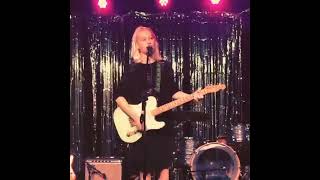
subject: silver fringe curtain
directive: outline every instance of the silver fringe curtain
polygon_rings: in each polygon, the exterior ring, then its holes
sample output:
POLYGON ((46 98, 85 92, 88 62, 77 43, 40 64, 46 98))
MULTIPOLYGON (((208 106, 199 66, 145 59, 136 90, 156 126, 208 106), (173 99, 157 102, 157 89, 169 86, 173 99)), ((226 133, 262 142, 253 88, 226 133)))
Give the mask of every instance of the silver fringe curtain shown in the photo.
POLYGON ((177 13, 148 14, 141 12, 131 12, 125 15, 108 17, 104 16, 95 16, 87 17, 70 15, 70 38, 71 45, 70 70, 70 121, 71 129, 70 133, 71 147, 80 157, 85 158, 89 156, 120 155, 124 145, 119 139, 113 123, 112 114, 116 106, 113 95, 122 74, 129 63, 129 54, 131 39, 134 29, 139 25, 152 26, 159 40, 161 53, 165 59, 172 62, 175 78, 181 90, 190 93, 201 87, 211 84, 223 83, 227 86, 226 90, 218 92, 214 94, 206 95, 202 103, 194 104, 187 104, 177 109, 181 111, 193 111, 202 112, 210 115, 210 121, 192 122, 193 136, 201 140, 214 140, 219 135, 226 135, 230 137, 230 129, 232 125, 241 122, 248 123, 248 119, 243 118, 243 103, 249 101, 243 94, 243 65, 243 61, 249 52, 243 52, 243 33, 248 31, 249 9, 239 14, 234 14, 223 12, 193 12, 189 14, 177 13))

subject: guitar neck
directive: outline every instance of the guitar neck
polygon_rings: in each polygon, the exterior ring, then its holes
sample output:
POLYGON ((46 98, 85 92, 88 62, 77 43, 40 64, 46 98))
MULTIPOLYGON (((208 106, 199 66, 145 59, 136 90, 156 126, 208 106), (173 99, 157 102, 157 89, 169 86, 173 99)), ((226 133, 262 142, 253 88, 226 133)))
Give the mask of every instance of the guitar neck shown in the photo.
POLYGON ((169 103, 163 105, 157 108, 150 112, 154 116, 156 116, 162 113, 172 109, 181 105, 188 102, 192 101, 195 98, 191 95, 189 96, 175 100, 169 103))
MULTIPOLYGON (((156 116, 162 113, 172 109, 179 106, 183 104, 191 101, 194 99, 193 95, 190 95, 183 98, 178 99, 171 102, 163 105, 151 111, 151 114, 154 116, 156 116)), ((203 95, 210 93, 213 93, 218 91, 222 89, 225 89, 225 85, 223 84, 218 84, 220 85, 208 86, 198 92, 203 95)))

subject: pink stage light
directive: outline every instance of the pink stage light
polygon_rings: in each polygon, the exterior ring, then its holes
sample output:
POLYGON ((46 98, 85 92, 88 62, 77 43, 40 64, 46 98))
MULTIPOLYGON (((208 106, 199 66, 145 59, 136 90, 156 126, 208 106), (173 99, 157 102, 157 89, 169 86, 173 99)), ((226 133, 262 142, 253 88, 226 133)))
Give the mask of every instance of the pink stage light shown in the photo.
POLYGON ((99 7, 103 9, 106 8, 108 4, 106 0, 99 0, 98 5, 99 7))
POLYGON ((114 14, 113 13, 113 0, 91 0, 92 12, 93 14, 106 16, 114 14))
POLYGON ((213 5, 219 4, 220 0, 210 0, 213 5))
POLYGON ((168 4, 168 0, 159 0, 159 4, 162 6, 166 6, 168 4))

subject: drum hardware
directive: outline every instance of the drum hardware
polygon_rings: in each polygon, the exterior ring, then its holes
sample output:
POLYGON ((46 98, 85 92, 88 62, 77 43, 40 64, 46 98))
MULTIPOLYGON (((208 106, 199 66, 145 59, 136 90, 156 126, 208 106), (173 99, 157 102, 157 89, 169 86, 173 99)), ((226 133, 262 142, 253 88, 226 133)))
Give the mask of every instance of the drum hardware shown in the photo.
POLYGON ((247 142, 245 141, 250 141, 250 124, 247 124, 245 125, 241 123, 236 124, 238 125, 234 125, 231 127, 232 135, 232 141, 238 143, 247 142))
POLYGON ((180 145, 179 150, 177 150, 176 154, 175 152, 176 156, 176 163, 179 167, 184 166, 188 166, 190 164, 190 160, 195 150, 198 145, 199 144, 197 140, 196 140, 192 137, 184 137, 183 143, 181 144, 180 145))
POLYGON ((176 148, 176 156, 179 157, 175 159, 176 163, 179 167, 181 166, 188 165, 190 159, 192 154, 199 142, 194 139, 193 136, 193 132, 191 126, 191 122, 198 122, 210 120, 210 116, 209 115, 202 112, 189 112, 179 111, 177 112, 171 112, 167 115, 170 119, 174 119, 175 123, 174 128, 176 132, 175 140, 176 148))
POLYGON ((203 179, 222 178, 238 179, 240 174, 240 161, 236 153, 232 148, 227 145, 214 142, 205 144, 197 148, 193 154, 190 160, 191 173, 194 180, 203 179))
POLYGON ((229 178, 228 176, 223 174, 219 175, 214 173, 215 172, 219 169, 209 169, 207 170, 201 170, 195 171, 191 171, 191 175, 192 173, 196 173, 201 174, 195 179, 192 178, 192 180, 201 180, 199 179, 203 180, 201 179, 205 180, 204 179, 208 180, 212 179, 213 180, 219 179, 220 180, 230 180, 230 176, 229 178))
POLYGON ((250 167, 248 164, 246 167, 245 165, 244 172, 241 179, 244 180, 250 180, 250 167))
POLYGON ((232 130, 232 141, 229 142, 229 136, 218 136, 216 141, 209 140, 201 141, 193 136, 194 132, 188 134, 189 130, 184 128, 192 122, 198 122, 200 123, 209 120, 211 118, 203 113, 194 112, 171 112, 174 117, 176 124, 174 127, 178 130, 176 138, 175 136, 175 141, 178 145, 175 152, 173 153, 174 157, 174 162, 170 171, 172 179, 176 180, 185 179, 183 180, 212 179, 239 179, 240 175, 240 161, 237 152, 230 145, 234 144, 236 147, 241 145, 246 147, 248 142, 250 141, 250 124, 238 124, 231 126, 232 130), (189 113, 189 115, 185 114, 189 113))
POLYGON ((190 168, 186 166, 184 167, 178 167, 180 168, 175 167, 171 168, 170 171, 170 180, 193 180, 193 179, 190 173, 189 174, 190 168))
POLYGON ((247 141, 250 141, 250 124, 246 124, 245 128, 246 136, 247 141))
POLYGON ((210 179, 238 179, 240 176, 240 161, 236 153, 230 146, 216 142, 207 142, 199 146, 197 141, 194 140, 193 137, 185 137, 185 151, 178 153, 173 153, 174 157, 174 162, 170 170, 172 178, 170 179, 178 180, 182 179, 187 180, 210 179), (193 152, 190 156, 190 153, 193 148, 193 152))

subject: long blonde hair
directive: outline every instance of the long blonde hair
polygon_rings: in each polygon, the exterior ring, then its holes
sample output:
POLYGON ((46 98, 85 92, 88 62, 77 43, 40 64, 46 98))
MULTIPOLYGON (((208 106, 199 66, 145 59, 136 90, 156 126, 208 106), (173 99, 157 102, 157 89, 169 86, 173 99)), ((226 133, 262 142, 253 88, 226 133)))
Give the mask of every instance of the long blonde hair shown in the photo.
POLYGON ((151 28, 142 26, 138 26, 135 30, 132 37, 131 48, 130 56, 133 60, 135 63, 139 63, 141 61, 140 56, 139 50, 137 46, 137 35, 140 31, 144 30, 148 30, 152 35, 155 39, 155 49, 153 55, 151 56, 154 60, 158 61, 162 60, 162 58, 160 54, 159 45, 158 40, 156 36, 151 28))

